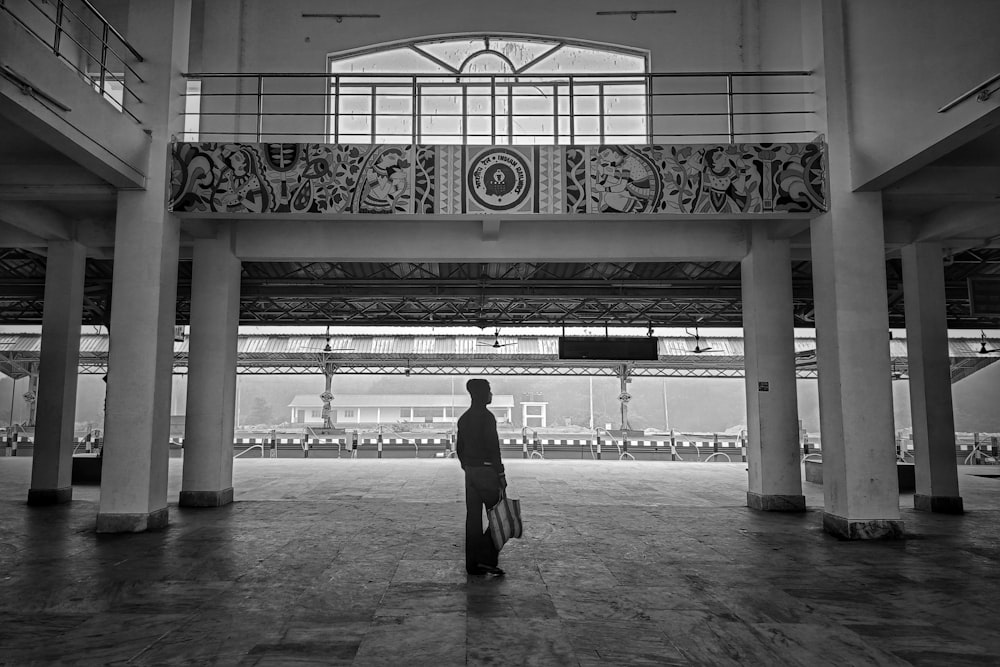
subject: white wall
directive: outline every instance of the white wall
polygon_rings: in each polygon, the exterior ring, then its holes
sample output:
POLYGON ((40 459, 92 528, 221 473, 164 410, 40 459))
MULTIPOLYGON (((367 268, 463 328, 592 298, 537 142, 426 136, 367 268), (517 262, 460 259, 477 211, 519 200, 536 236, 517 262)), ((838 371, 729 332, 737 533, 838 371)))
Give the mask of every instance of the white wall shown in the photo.
MULTIPOLYGON (((605 0, 510 0, 506 2, 451 0, 416 3, 411 0, 389 0, 366 4, 363 9, 328 7, 304 0, 257 2, 242 0, 203 0, 195 4, 191 60, 204 72, 325 72, 327 55, 382 44, 431 36, 483 32, 501 32, 577 39, 630 47, 648 52, 652 72, 709 71, 733 71, 761 69, 802 69, 799 0, 677 0, 669 5, 678 12, 670 15, 640 15, 635 22, 627 16, 596 16, 596 12, 616 8, 605 0), (380 13, 380 19, 344 19, 301 18, 302 12, 380 13)), ((243 98, 203 98, 204 109, 256 111, 254 99, 249 95, 243 98)), ((324 93, 325 81, 318 79, 268 83, 273 86, 324 93)), ((293 99, 296 110, 324 113, 326 100, 323 95, 293 99)), ((318 117, 294 129, 317 134, 300 140, 322 140, 324 122, 318 117)), ((232 82, 206 81, 204 91, 234 90, 232 82)), ((204 119, 203 131, 221 130, 228 119, 204 119)), ((240 92, 256 93, 256 81, 244 78, 239 85, 240 92)), ((254 132, 255 120, 246 117, 240 131, 254 132)), ((283 123, 282 131, 293 129, 283 123)))
POLYGON ((956 142, 945 141, 953 134, 991 113, 993 126, 1000 122, 1000 94, 984 104, 970 100, 944 114, 936 113, 940 107, 1000 71, 1000 2, 989 0, 846 0, 845 4, 854 143, 853 182, 855 188, 878 189, 937 157, 956 142), (913 160, 912 164, 894 170, 897 165, 913 160))

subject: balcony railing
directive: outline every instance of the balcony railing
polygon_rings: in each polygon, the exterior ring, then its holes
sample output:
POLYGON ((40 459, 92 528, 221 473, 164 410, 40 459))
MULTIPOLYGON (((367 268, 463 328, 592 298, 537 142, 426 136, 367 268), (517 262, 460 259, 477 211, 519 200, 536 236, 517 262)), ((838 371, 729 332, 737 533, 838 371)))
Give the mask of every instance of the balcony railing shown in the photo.
POLYGON ((13 4, 0 0, 0 11, 5 12, 42 43, 52 49, 53 53, 78 73, 116 108, 140 122, 130 110, 125 95, 137 102, 142 102, 126 81, 126 70, 136 82, 143 82, 131 64, 144 61, 141 54, 107 21, 89 0, 22 0, 17 3, 18 10, 14 11, 13 4))
POLYGON ((456 144, 508 145, 513 144, 573 145, 604 144, 783 142, 811 141, 818 133, 809 71, 774 71, 770 72, 702 72, 646 74, 586 73, 556 76, 488 74, 454 76, 383 73, 318 74, 314 73, 189 73, 186 124, 188 141, 456 144))

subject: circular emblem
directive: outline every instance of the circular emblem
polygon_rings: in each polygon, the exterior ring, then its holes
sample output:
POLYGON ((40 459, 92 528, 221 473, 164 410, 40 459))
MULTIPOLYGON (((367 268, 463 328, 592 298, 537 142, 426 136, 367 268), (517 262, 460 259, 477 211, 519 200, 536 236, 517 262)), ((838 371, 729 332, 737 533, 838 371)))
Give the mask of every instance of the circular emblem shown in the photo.
POLYGON ((529 165, 522 155, 512 150, 497 148, 482 152, 472 163, 468 172, 468 187, 472 197, 477 203, 488 210, 501 211, 513 209, 520 205, 528 195, 529 188, 529 165))
POLYGON ((324 403, 328 403, 333 400, 334 396, 329 392, 324 392, 319 396, 324 403))

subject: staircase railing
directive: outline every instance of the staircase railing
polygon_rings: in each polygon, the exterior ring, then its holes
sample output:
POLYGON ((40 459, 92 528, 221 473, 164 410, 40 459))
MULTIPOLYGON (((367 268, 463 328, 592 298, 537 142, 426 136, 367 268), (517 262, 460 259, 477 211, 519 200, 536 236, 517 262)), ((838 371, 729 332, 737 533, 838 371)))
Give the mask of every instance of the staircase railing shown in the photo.
MULTIPOLYGON (((18 4, 19 10, 15 12, 13 5, 0 1, 0 12, 5 12, 28 32, 52 50, 54 54, 76 71, 113 105, 136 121, 141 122, 129 109, 130 102, 142 103, 133 87, 126 82, 126 69, 131 80, 142 84, 143 80, 131 63, 143 62, 143 57, 128 41, 99 11, 89 0, 24 0, 18 4), (125 100, 126 93, 132 100, 125 100), (81 55, 74 53, 78 49, 81 55)), ((20 75, 5 68, 2 75, 17 81, 20 75)))

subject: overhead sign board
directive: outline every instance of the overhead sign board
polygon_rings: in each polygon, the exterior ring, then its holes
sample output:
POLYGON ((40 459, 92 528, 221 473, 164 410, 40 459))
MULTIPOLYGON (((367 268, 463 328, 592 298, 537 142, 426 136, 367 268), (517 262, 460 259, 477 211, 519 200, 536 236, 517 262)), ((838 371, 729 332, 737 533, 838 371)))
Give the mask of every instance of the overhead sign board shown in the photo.
POLYGON ((971 315, 978 317, 1000 317, 1000 276, 994 277, 984 277, 969 277, 968 282, 968 289, 971 315))
POLYGON ((657 339, 652 337, 568 337, 564 336, 559 338, 559 358, 569 360, 636 361, 654 361, 658 359, 657 352, 657 339))

